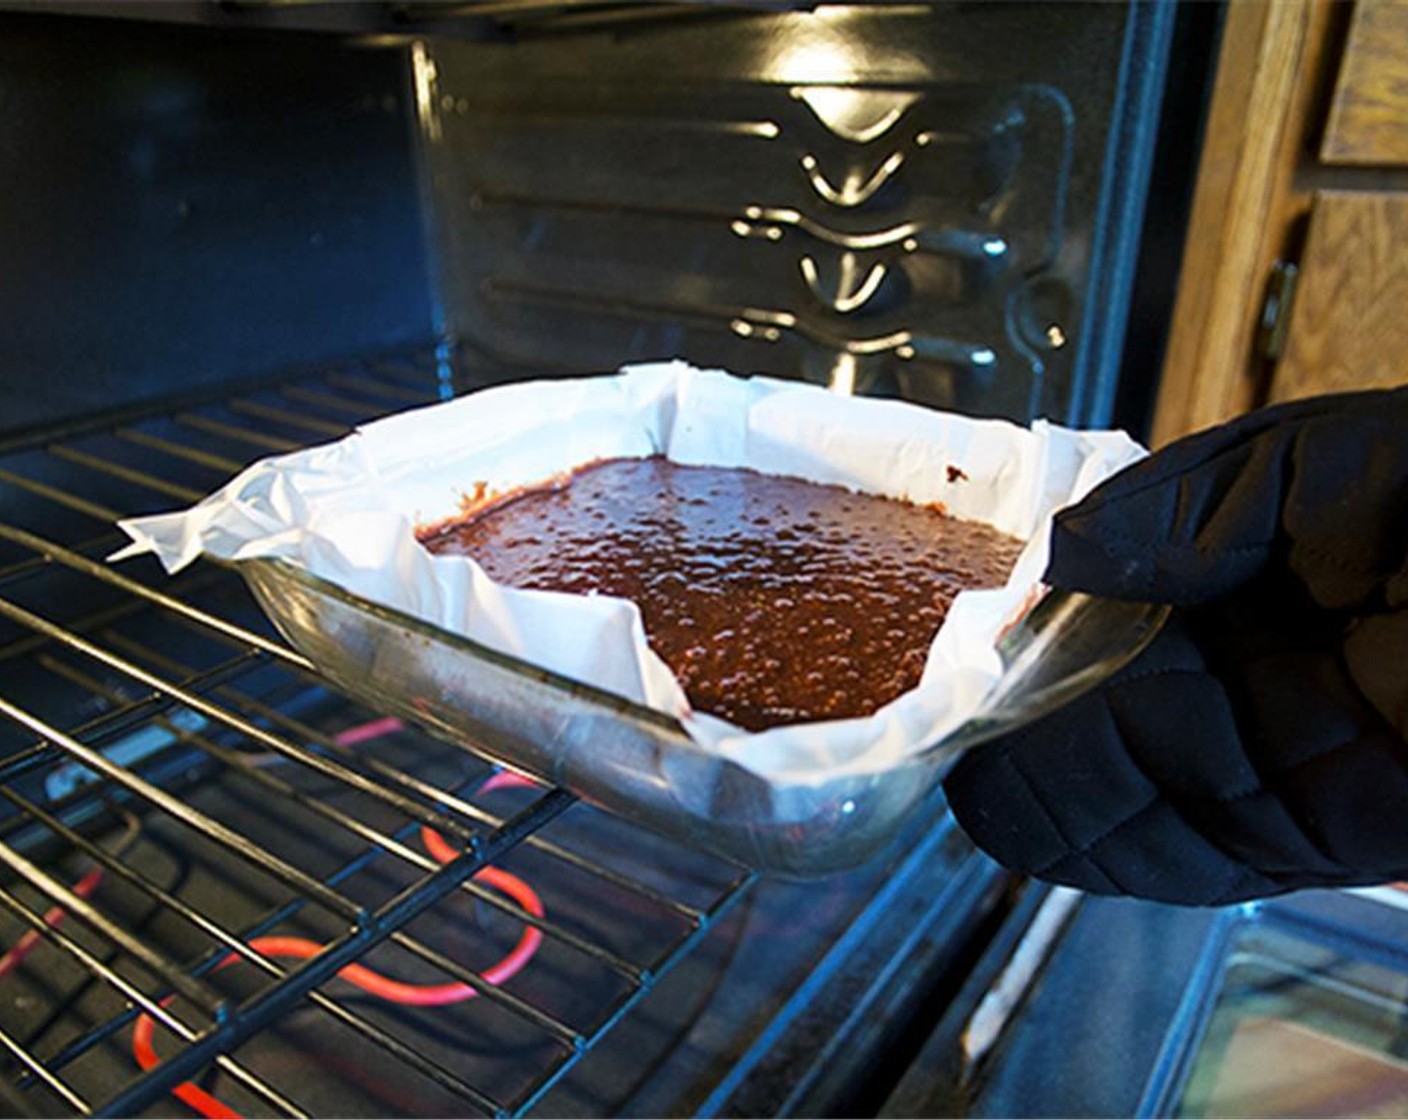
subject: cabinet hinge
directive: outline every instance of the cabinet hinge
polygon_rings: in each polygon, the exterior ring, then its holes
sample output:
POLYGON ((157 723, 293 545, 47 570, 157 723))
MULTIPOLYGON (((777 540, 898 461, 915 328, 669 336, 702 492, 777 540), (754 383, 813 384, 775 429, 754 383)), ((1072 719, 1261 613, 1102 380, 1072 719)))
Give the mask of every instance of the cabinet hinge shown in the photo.
POLYGON ((1298 266, 1293 262, 1279 260, 1273 264, 1267 284, 1265 297, 1258 323, 1255 340, 1255 353, 1269 363, 1275 363, 1283 354, 1287 337, 1299 272, 1298 266))

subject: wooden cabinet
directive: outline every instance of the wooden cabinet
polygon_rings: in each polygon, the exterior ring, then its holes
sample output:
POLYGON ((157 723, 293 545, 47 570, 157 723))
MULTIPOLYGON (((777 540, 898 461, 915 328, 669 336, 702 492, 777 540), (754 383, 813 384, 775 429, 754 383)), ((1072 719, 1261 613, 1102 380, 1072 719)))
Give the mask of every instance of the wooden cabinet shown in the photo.
POLYGON ((1270 3, 1231 3, 1227 15, 1152 437, 1155 446, 1265 403, 1334 391, 1408 383, 1408 0, 1359 0, 1355 5, 1277 0, 1270 3))
POLYGON ((1373 165, 1408 164, 1408 3, 1371 0, 1357 4, 1348 34, 1321 150, 1321 159, 1330 164, 1373 165))
POLYGON ((1408 383, 1408 192, 1364 191, 1324 191, 1315 196, 1281 357, 1270 368, 1268 400, 1278 401, 1320 393, 1408 383))

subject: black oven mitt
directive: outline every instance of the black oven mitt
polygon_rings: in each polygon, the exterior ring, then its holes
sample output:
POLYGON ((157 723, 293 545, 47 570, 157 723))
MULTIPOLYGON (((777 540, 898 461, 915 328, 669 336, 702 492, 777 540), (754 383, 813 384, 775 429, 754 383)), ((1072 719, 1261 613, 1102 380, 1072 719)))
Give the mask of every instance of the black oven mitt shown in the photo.
POLYGON ((1101 688, 1023 730, 968 752, 945 785, 957 820, 977 844, 1012 869, 1098 893, 1135 895, 1184 904, 1223 904, 1303 887, 1360 885, 1408 877, 1408 398, 1408 389, 1324 397, 1266 409, 1172 445, 1111 479, 1056 521, 1047 582, 1065 589, 1175 605, 1167 627, 1143 654, 1101 688))

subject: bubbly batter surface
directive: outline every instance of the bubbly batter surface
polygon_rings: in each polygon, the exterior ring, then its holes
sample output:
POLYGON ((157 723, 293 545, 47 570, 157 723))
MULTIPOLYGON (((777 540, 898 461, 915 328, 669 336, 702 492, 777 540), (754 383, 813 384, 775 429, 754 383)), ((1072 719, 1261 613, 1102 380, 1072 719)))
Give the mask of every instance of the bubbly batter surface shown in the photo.
POLYGON ((472 555, 494 579, 514 587, 616 595, 638 603, 650 644, 680 679, 694 708, 756 731, 787 723, 868 715, 917 684, 933 637, 959 590, 1003 584, 1023 543, 982 524, 958 520, 936 509, 743 469, 682 466, 654 457, 600 461, 575 471, 561 487, 531 489, 425 536, 422 541, 432 552, 472 555))

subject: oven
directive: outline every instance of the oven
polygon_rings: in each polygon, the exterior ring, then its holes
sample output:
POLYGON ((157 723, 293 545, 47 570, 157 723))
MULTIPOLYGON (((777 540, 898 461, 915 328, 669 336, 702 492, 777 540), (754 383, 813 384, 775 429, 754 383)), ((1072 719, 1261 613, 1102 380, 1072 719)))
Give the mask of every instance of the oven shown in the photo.
POLYGON ((1157 4, 624 4, 526 0, 348 5, 231 2, 3 5, 0 38, 0 676, 0 1045, 6 1110, 41 1115, 856 1115, 959 1100, 961 1032, 997 990, 1015 1009, 1082 902, 1007 875, 973 850, 936 800, 894 845, 855 871, 814 882, 786 882, 688 849, 494 764, 492 745, 443 741, 331 687, 279 639, 232 572, 208 561, 170 580, 149 560, 112 564, 117 518, 191 504, 253 459, 334 438, 367 419, 510 380, 576 375, 666 356, 980 414, 1144 430, 1172 291, 1218 9, 1157 4))

